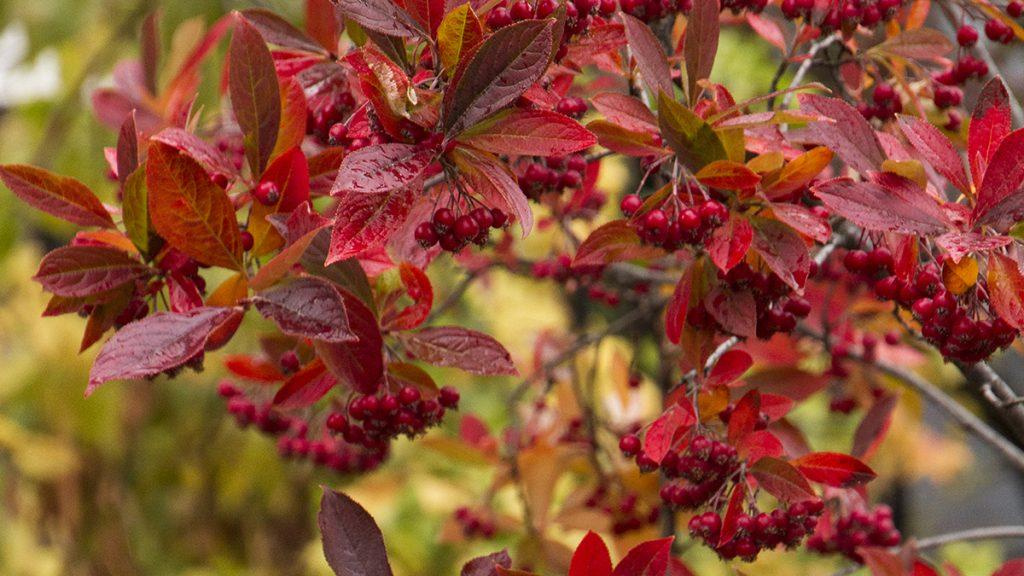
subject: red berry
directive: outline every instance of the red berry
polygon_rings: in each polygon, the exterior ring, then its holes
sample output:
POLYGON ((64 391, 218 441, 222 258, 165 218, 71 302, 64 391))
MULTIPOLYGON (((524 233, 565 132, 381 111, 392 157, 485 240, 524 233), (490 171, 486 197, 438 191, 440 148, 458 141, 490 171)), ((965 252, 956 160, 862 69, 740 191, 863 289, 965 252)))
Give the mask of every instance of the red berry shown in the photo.
POLYGON ((244 251, 249 252, 254 246, 254 238, 252 234, 246 230, 242 230, 240 234, 241 243, 244 251))
POLYGON ((495 29, 499 29, 512 24, 513 19, 507 8, 500 6, 491 10, 488 14, 486 21, 488 27, 495 29))
POLYGON ((607 17, 613 14, 617 8, 616 0, 601 0, 599 6, 599 13, 603 16, 607 17))
POLYGON ((478 224, 481 231, 486 231, 493 225, 494 221, 492 213, 488 209, 481 207, 477 207, 469 214, 476 222, 478 224))
POLYGON ((453 212, 447 208, 439 208, 433 215, 433 222, 435 230, 440 234, 443 234, 452 228, 455 224, 456 218, 453 212))
POLYGON ((971 47, 978 41, 979 37, 977 30, 973 27, 968 25, 964 25, 959 28, 957 32, 957 41, 960 46, 965 47, 971 47))
POLYGON ((534 13, 532 6, 525 0, 519 0, 514 3, 509 11, 511 18, 516 21, 520 21, 532 18, 534 13))
POLYGON ((1014 18, 1019 18, 1024 12, 1024 3, 1017 0, 1013 0, 1007 4, 1006 11, 1008 15, 1014 18))
POLYGON ((643 201, 637 194, 630 194, 625 196, 624 196, 620 204, 620 208, 623 214, 627 216, 632 216, 642 205, 643 201))
POLYGON ((628 457, 632 457, 638 453, 641 447, 641 443, 639 439, 636 435, 631 434, 622 437, 620 440, 619 447, 623 454, 628 457))
POLYGON ((292 350, 288 350, 282 354, 279 360, 280 364, 285 371, 285 372, 290 373, 297 372, 300 367, 300 361, 296 353, 292 350))
POLYGON ((416 228, 414 232, 414 236, 417 241, 424 248, 430 248, 438 242, 438 235, 433 225, 428 222, 421 222, 416 228))
POLYGON ((340 145, 347 138, 348 128, 344 123, 336 123, 330 128, 328 142, 334 146, 340 145))
POLYGON ((398 397, 400 402, 405 405, 411 405, 420 401, 421 397, 420 391, 416 388, 410 386, 406 386, 401 389, 398 397))
POLYGON ((442 407, 453 409, 457 407, 460 399, 460 394, 456 389, 450 386, 444 386, 439 390, 438 400, 442 407))
POLYGON ((476 220, 469 215, 462 215, 455 221, 454 231, 457 236, 464 240, 469 240, 475 237, 480 231, 480 227, 476 220))
POLYGON ((280 199, 280 191, 276 183, 269 181, 265 181, 258 184, 252 191, 253 197, 263 205, 272 206, 277 204, 280 199))
POLYGON ((496 208, 492 208, 491 212, 493 220, 492 227, 496 229, 504 227, 508 221, 507 215, 500 209, 496 208))

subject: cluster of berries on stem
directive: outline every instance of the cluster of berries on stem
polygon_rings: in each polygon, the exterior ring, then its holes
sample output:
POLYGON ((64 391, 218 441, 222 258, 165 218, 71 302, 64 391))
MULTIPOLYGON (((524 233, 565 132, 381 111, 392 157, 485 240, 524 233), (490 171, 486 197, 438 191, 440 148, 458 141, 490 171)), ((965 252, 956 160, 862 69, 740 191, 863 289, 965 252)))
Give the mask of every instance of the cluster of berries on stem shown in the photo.
POLYGON ((858 510, 833 518, 831 522, 818 528, 817 532, 807 540, 807 549, 823 554, 840 553, 857 562, 863 562, 863 558, 857 553, 857 549, 865 546, 890 547, 899 545, 902 539, 901 535, 894 525, 892 511, 888 506, 880 505, 870 511, 858 510))
POLYGON ((631 218, 641 240, 647 244, 659 246, 668 251, 675 251, 685 245, 703 245, 710 235, 728 219, 728 210, 726 206, 714 199, 699 200, 688 206, 677 196, 668 199, 660 206, 651 209, 642 214, 637 215, 644 202, 637 194, 625 195, 620 204, 620 208, 624 215, 631 218))
POLYGON ((754 561, 761 550, 770 550, 780 545, 792 548, 798 545, 806 536, 814 531, 824 507, 820 500, 810 500, 791 504, 786 509, 778 508, 769 513, 763 512, 745 513, 736 518, 737 533, 727 542, 719 544, 723 522, 719 512, 710 511, 693 517, 689 523, 689 531, 693 537, 701 539, 724 559, 740 558, 746 561, 754 561))
POLYGON ((430 221, 419 223, 414 232, 415 239, 425 249, 437 245, 447 252, 458 252, 471 242, 483 247, 488 242, 490 229, 503 229, 508 222, 508 216, 502 209, 479 206, 466 213, 458 214, 450 208, 444 207, 435 210, 430 221))

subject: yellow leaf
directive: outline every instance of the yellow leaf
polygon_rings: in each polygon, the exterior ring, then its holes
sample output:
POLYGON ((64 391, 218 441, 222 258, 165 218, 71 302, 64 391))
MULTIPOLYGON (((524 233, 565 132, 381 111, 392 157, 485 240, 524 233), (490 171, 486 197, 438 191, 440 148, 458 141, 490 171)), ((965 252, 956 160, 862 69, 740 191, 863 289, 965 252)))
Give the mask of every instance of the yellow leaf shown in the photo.
POLYGON ((885 160, 882 165, 883 171, 894 173, 910 180, 922 188, 927 187, 927 176, 922 164, 918 161, 914 160, 901 161, 885 160))
POLYGON ((951 260, 947 260, 943 267, 943 282, 947 289, 954 294, 959 295, 963 294, 976 284, 979 272, 979 265, 974 257, 964 257, 959 263, 955 263, 951 260))
POLYGON ((747 167, 753 171, 760 174, 765 174, 782 168, 784 164, 784 156, 781 151, 775 151, 759 155, 747 162, 747 167))
POLYGON ((449 72, 455 69, 462 55, 481 41, 483 37, 483 28, 478 18, 471 8, 469 3, 465 3, 447 14, 440 24, 437 32, 438 38, 438 46, 442 67, 449 72))
POLYGON ((775 198, 797 190, 807 185, 825 169, 833 159, 833 154, 832 150, 823 146, 819 146, 798 156, 784 166, 776 179, 765 187, 769 198, 775 198))
POLYGON ((206 302, 207 306, 227 307, 235 305, 239 301, 245 299, 248 295, 248 282, 243 273, 235 273, 220 284, 212 294, 207 298, 206 302))

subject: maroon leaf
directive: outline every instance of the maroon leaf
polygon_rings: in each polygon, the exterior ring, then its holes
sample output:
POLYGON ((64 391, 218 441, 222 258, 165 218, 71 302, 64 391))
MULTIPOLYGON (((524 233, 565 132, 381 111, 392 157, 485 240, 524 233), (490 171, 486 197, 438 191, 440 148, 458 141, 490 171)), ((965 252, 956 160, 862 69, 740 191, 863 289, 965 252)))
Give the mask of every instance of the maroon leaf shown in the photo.
POLYGON ((987 161, 987 168, 977 194, 977 202, 972 216, 974 225, 990 225, 999 230, 1006 230, 1024 217, 1024 164, 1020 160, 1024 152, 1024 129, 1019 129, 1007 135, 987 161))
POLYGON ((597 139, 600 145, 614 152, 635 157, 655 156, 659 157, 670 153, 660 143, 659 137, 655 134, 656 130, 652 131, 629 130, 615 123, 605 120, 595 120, 587 123, 587 128, 597 139))
POLYGON ((634 58, 643 80, 656 98, 659 92, 665 93, 669 98, 674 98, 674 88, 671 77, 671 72, 666 55, 659 40, 647 25, 638 19, 623 12, 621 16, 624 23, 627 42, 634 58))
POLYGON ((854 457, 846 454, 826 452, 817 452, 805 455, 793 461, 793 465, 809 480, 835 487, 846 488, 866 483, 878 476, 873 470, 861 461, 854 457))
POLYGON ((689 308, 692 291, 693 275, 692 268, 689 268, 681 277, 674 290, 666 310, 666 335, 673 344, 679 344, 689 308))
POLYGON ((727 272, 742 261, 750 248, 753 238, 753 230, 750 223, 746 217, 730 212, 728 221, 713 232, 708 247, 709 255, 716 266, 723 272, 727 272))
POLYGON ((426 37, 426 33, 412 17, 409 13, 399 7, 391 0, 331 0, 344 16, 358 23, 366 29, 382 33, 386 35, 407 38, 418 36, 426 37))
POLYGON ((814 142, 831 148, 853 169, 863 173, 879 169, 886 158, 877 136, 869 123, 855 108, 840 99, 805 93, 798 95, 801 111, 834 119, 835 123, 815 122, 808 124, 807 131, 814 142))
POLYGON ((65 297, 84 297, 98 295, 134 281, 149 274, 151 270, 142 263, 121 250, 101 246, 73 245, 56 249, 45 256, 34 279, 40 283, 48 292, 65 297))
POLYGON ((592 531, 588 532, 577 547, 572 557, 569 569, 568 576, 612 576, 613 569, 609 551, 601 537, 592 531))
POLYGON ((327 371, 321 359, 316 359, 311 364, 289 377, 275 395, 273 399, 273 405, 285 410, 303 408, 313 405, 331 390, 337 383, 333 375, 327 371))
POLYGON ((242 17, 256 29, 267 43, 276 45, 285 48, 327 56, 329 52, 318 42, 275 13, 264 9, 249 9, 241 12, 242 17))
POLYGON ((826 218, 821 217, 802 205, 787 203, 772 203, 772 211, 776 218, 799 232, 819 242, 827 242, 831 235, 831 229, 826 218))
POLYGON ((672 405, 663 414, 653 421, 647 430, 644 437, 644 453, 654 461, 659 464, 672 447, 675 438, 680 429, 690 427, 695 422, 692 414, 684 410, 679 405, 672 405))
POLYGON ((705 382, 705 387, 711 387, 731 384, 740 378, 753 364, 753 359, 748 353, 742 350, 733 349, 728 351, 720 357, 711 370, 705 382))
POLYGON ((272 56, 258 31, 246 19, 238 19, 230 44, 228 81, 232 107, 236 120, 243 133, 247 159, 254 174, 261 174, 268 161, 277 141, 281 115, 280 89, 272 56))
POLYGON ((139 156, 138 135, 134 111, 126 117, 120 129, 117 144, 117 175, 122 189, 126 186, 127 178, 134 173, 139 166, 139 156))
POLYGON ((752 463, 756 462, 765 457, 770 457, 777 458, 784 454, 786 451, 780 439, 773 433, 766 429, 761 430, 756 430, 745 436, 737 445, 737 449, 740 456, 747 459, 752 463))
POLYGON ((594 96, 591 100, 591 104, 609 121, 630 131, 647 132, 654 133, 658 131, 658 121, 652 112, 638 98, 616 93, 604 93, 594 96))
POLYGON ((446 13, 447 0, 399 0, 400 5, 418 22, 423 29, 430 33, 432 37, 436 35, 438 29, 446 13))
POLYGON ((43 169, 25 165, 11 164, 0 166, 0 178, 15 195, 28 204, 51 215, 82 226, 95 226, 107 228, 115 228, 114 222, 104 206, 88 187, 77 180, 57 175, 43 169))
POLYGON ((372 194, 380 194, 415 185, 434 158, 434 151, 410 144, 390 143, 362 148, 346 156, 340 166, 331 194, 335 196, 347 193, 372 194))
POLYGON ((613 576, 664 576, 668 569, 673 537, 668 537, 660 539, 641 543, 630 550, 614 569, 613 576))
POLYGON ((157 313, 127 325, 115 333, 99 353, 91 369, 86 395, 90 395, 102 384, 111 380, 148 378, 183 365, 207 348, 218 328, 241 318, 242 309, 201 307, 182 314, 166 312, 157 313))
POLYGON ((371 309, 352 293, 344 289, 336 289, 342 298, 351 332, 359 339, 354 342, 333 342, 315 341, 314 346, 319 356, 334 376, 362 394, 373 394, 378 390, 384 375, 383 339, 376 317, 371 309))
POLYGON ((551 57, 553 20, 527 20, 500 29, 483 42, 458 77, 454 88, 446 93, 443 107, 442 124, 447 135, 456 135, 513 102, 543 74, 551 57))
POLYGON ((748 291, 739 291, 725 290, 720 287, 716 287, 706 296, 705 303, 708 311, 726 331, 741 337, 756 337, 756 325, 757 307, 753 294, 748 291))
POLYGON ((318 517, 318 523, 323 540, 323 549, 328 563, 337 576, 392 576, 392 572, 388 559, 382 533, 371 516, 363 507, 346 495, 324 487, 324 492, 318 517))
POLYGON ((743 513, 743 506, 745 498, 745 489, 743 483, 737 483, 733 489, 730 497, 723 517, 721 530, 717 544, 719 546, 727 543, 733 539, 738 530, 738 519, 743 513))
POLYGON ((427 327, 417 332, 402 335, 402 341, 411 355, 420 360, 438 366, 454 367, 477 375, 514 375, 518 374, 508 351, 497 341, 488 335, 457 326, 427 327))
POLYGON ((859 423, 854 435, 851 453, 854 456, 863 460, 870 458, 885 436, 891 424, 893 412, 897 404, 898 397, 893 394, 886 394, 875 401, 859 423))
POLYGON ((698 88, 698 81, 709 79, 717 52, 720 32, 719 16, 721 11, 718 0, 694 0, 693 7, 688 15, 683 50, 688 83, 688 93, 691 102, 696 102, 699 93, 698 88))
POLYGON ((661 255, 661 251, 650 246, 642 244, 634 228, 626 220, 616 220, 603 225, 592 232, 580 245, 571 266, 576 267, 592 266, 637 259, 650 259, 661 255))
POLYGON ((969 127, 967 153, 974 185, 981 185, 991 160, 1005 137, 1010 133, 1012 125, 1011 112, 1008 92, 1001 78, 995 76, 984 87, 973 110, 969 127))
POLYGON ((157 141, 170 146, 186 153, 190 157, 199 163, 208 172, 229 175, 237 172, 229 158, 215 147, 198 136, 183 129, 171 127, 163 130, 152 137, 150 141, 157 141))
POLYGON ((461 576, 498 576, 497 567, 510 568, 513 563, 506 549, 486 556, 478 557, 466 563, 461 570, 461 576))
POLYGON ((967 194, 971 191, 970 183, 962 159, 948 138, 931 123, 914 116, 899 115, 899 126, 910 144, 935 171, 948 180, 962 193, 967 194))
POLYGON ((991 575, 993 576, 1019 576, 1024 573, 1024 558, 1018 558, 1006 562, 991 575))
POLYGON ((754 431, 760 418, 761 408, 761 400, 759 390, 753 389, 745 394, 736 404, 729 418, 728 427, 728 438, 730 443, 735 444, 754 431))
POLYGON ((371 194, 345 193, 338 200, 335 223, 331 237, 329 253, 326 261, 327 265, 358 255, 369 249, 384 246, 391 235, 404 224, 412 205, 413 189, 404 188, 392 193, 371 194))
POLYGON ((422 324, 428 317, 433 304, 433 289, 429 279, 423 270, 407 262, 402 262, 399 267, 400 277, 407 294, 414 302, 400 311, 390 323, 389 328, 397 330, 407 330, 415 328, 422 324))
POLYGON ((962 258, 971 253, 979 253, 990 252, 1011 243, 1013 239, 1008 236, 984 236, 978 233, 953 231, 936 238, 935 242, 946 251, 954 263, 959 263, 962 258))
POLYGON ((534 218, 531 206, 514 177, 505 164, 491 154, 462 148, 457 148, 453 154, 454 159, 462 177, 476 193, 480 194, 490 206, 498 208, 513 215, 520 225, 522 235, 524 238, 533 230, 534 218))
POLYGON ((792 465, 782 460, 771 457, 765 457, 756 462, 751 468, 751 473, 763 489, 780 500, 787 502, 797 502, 816 498, 814 493, 806 478, 792 465))
POLYGON ((351 342, 357 339, 350 329, 342 297, 330 283, 313 277, 302 277, 282 286, 264 292, 252 298, 255 307, 264 316, 274 321, 283 332, 296 336, 332 342, 351 342))
POLYGON ((1007 256, 997 253, 991 253, 988 261, 987 282, 990 304, 1002 319, 1018 330, 1024 330, 1024 276, 1021 272, 1018 262, 1007 256))
MULTIPOLYGON (((924 235, 937 235, 949 231, 948 222, 937 203, 922 190, 912 183, 891 190, 873 182, 857 182, 847 178, 839 178, 816 185, 811 189, 824 203, 829 210, 848 219, 858 226, 874 231, 924 235)), ((897 181, 902 177, 891 175, 887 177, 890 182, 897 181)))
POLYGON ((751 219, 753 230, 753 247, 773 272, 796 292, 801 290, 809 275, 812 261, 806 245, 801 237, 789 227, 778 220, 756 217, 751 219))
POLYGON ((545 110, 527 110, 514 108, 502 112, 472 127, 459 136, 459 140, 476 148, 497 154, 528 156, 564 156, 590 147, 597 143, 595 136, 576 121, 564 115, 545 110))

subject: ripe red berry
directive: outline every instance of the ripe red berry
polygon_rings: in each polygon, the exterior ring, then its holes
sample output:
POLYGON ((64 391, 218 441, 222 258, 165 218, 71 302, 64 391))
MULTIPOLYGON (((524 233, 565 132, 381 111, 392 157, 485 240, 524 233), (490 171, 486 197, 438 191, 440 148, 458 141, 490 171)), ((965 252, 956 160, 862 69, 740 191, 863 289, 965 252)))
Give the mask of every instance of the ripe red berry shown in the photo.
POLYGON ((514 3, 509 11, 511 18, 516 21, 520 21, 532 18, 534 14, 532 6, 525 0, 519 0, 514 3))
POLYGON ((494 224, 494 219, 491 211, 483 207, 477 207, 469 214, 476 222, 479 226, 481 232, 488 230, 494 224))
POLYGON ((440 208, 433 213, 433 221, 434 227, 438 234, 443 234, 450 230, 455 224, 456 218, 453 212, 447 208, 440 208))
POLYGON ((418 243, 424 248, 429 248, 438 243, 438 235, 433 225, 428 222, 421 222, 416 228, 414 232, 414 236, 418 243))
POLYGON ((971 47, 978 41, 979 35, 977 31, 974 27, 967 25, 962 25, 957 32, 957 41, 960 46, 965 47, 971 47))
POLYGON ((1023 13, 1024 15, 1024 4, 1018 0, 1013 0, 1007 4, 1006 9, 1007 14, 1013 18, 1020 18, 1023 13))
POLYGON ((419 390, 411 386, 406 386, 400 390, 398 398, 401 403, 405 405, 411 405, 419 402, 421 398, 421 394, 419 390))
POLYGON ((292 350, 288 350, 282 354, 279 360, 281 366, 286 373, 290 373, 297 372, 300 367, 300 361, 296 353, 292 350))
POLYGON ((493 222, 492 227, 496 229, 504 227, 508 221, 508 217, 502 210, 494 207, 491 211, 493 222))
POLYGON ((263 205, 272 206, 277 204, 280 199, 280 191, 276 183, 269 181, 265 181, 258 184, 252 191, 252 196, 263 205))
POLYGON ((330 145, 335 146, 339 145, 346 140, 348 132, 348 127, 343 123, 336 123, 330 128, 328 141, 330 145))
POLYGON ((488 14, 486 21, 488 27, 497 30, 513 23, 513 19, 507 8, 500 6, 491 10, 488 14))
POLYGON ((254 238, 252 234, 246 230, 240 231, 240 237, 243 250, 247 252, 251 250, 254 246, 254 238))
POLYGON ((455 223, 454 230, 455 234, 460 238, 464 240, 469 240, 475 237, 480 231, 480 227, 476 220, 469 215, 463 215, 458 217, 455 223))
POLYGON ((628 457, 632 457, 638 453, 641 447, 641 443, 639 439, 636 435, 631 434, 624 436, 620 439, 619 448, 624 455, 628 457))
POLYGON ((637 194, 630 194, 625 196, 624 196, 620 203, 620 209, 625 216, 632 216, 642 205, 643 201, 637 194))
POLYGON ((450 386, 444 386, 439 390, 438 401, 442 407, 454 409, 457 408, 460 398, 459 392, 454 388, 450 386))

